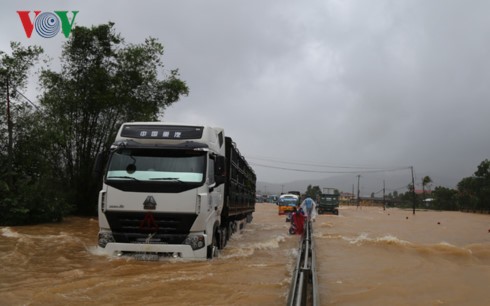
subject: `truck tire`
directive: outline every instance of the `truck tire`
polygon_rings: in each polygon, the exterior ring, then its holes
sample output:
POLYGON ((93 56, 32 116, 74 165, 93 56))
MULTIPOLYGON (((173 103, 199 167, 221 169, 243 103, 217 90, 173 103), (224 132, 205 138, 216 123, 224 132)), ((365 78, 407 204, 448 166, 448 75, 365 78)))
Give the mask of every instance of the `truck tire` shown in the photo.
POLYGON ((226 239, 227 234, 227 230, 226 227, 220 227, 219 230, 219 247, 217 247, 221 250, 222 249, 226 246, 227 242, 227 237, 226 239))
POLYGON ((233 227, 232 222, 228 222, 227 227, 226 236, 227 242, 230 239, 233 233, 233 227))
POLYGON ((212 244, 207 247, 207 258, 210 259, 211 259, 218 256, 218 250, 217 239, 217 235, 216 230, 213 234, 212 240, 212 244))
POLYGON ((246 218, 246 222, 249 223, 251 223, 253 219, 253 215, 250 213, 248 214, 247 214, 246 218))

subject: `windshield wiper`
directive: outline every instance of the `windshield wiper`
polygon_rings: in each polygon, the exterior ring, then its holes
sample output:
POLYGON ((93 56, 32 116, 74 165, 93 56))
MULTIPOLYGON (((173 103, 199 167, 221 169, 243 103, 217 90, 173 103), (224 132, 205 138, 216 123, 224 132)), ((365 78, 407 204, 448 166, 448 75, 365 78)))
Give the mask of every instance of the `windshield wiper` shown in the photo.
POLYGON ((107 179, 118 178, 133 179, 131 180, 140 181, 134 177, 128 176, 111 176, 107 177, 107 179))
POLYGON ((156 178, 151 178, 148 180, 158 180, 169 181, 173 181, 183 183, 183 181, 182 181, 178 178, 161 177, 154 177, 156 178))

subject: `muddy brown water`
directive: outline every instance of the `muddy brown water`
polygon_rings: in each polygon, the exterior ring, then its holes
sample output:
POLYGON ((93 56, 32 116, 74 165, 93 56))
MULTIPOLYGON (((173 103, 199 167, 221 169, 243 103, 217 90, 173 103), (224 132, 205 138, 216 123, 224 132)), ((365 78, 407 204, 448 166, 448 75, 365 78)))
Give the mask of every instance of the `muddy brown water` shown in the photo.
MULTIPOLYGON (((129 259, 105 257, 97 252, 96 243, 98 224, 96 219, 71 217, 59 224, 18 227, 0 227, 0 305, 278 305, 285 305, 294 263, 297 255, 298 237, 286 234, 289 226, 284 216, 278 216, 275 204, 261 204, 257 205, 253 222, 247 225, 241 233, 234 235, 218 258, 208 261, 167 260, 156 262, 145 262, 129 259)), ((320 215, 314 225, 321 305, 490 305, 490 216, 456 212, 417 211, 413 216, 411 211, 396 209, 341 207, 340 216, 320 215)))

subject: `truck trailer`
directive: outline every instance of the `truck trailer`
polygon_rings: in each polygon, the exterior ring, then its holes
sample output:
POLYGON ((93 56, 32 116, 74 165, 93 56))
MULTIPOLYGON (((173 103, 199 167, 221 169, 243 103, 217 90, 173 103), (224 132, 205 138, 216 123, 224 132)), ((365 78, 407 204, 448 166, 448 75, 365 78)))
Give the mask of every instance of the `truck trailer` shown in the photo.
POLYGON ((163 257, 198 259, 212 258, 218 255, 220 249, 224 248, 231 235, 241 226, 252 221, 252 215, 255 210, 256 175, 230 137, 226 137, 223 129, 201 125, 191 125, 154 122, 135 122, 122 124, 110 151, 99 156, 97 164, 103 164, 102 160, 106 159, 102 189, 99 194, 98 209, 99 225, 98 246, 104 253, 117 256, 132 255, 148 260, 157 260, 163 257))

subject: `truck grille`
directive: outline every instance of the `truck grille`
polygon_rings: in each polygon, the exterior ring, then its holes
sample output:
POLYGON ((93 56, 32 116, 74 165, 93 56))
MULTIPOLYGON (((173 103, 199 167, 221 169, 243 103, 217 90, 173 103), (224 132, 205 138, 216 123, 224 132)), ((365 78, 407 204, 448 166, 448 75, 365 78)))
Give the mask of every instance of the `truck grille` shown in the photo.
POLYGON ((113 212, 107 211, 105 214, 112 230, 115 241, 123 243, 145 243, 168 244, 181 244, 187 236, 197 216, 196 214, 157 213, 149 212, 113 212))

